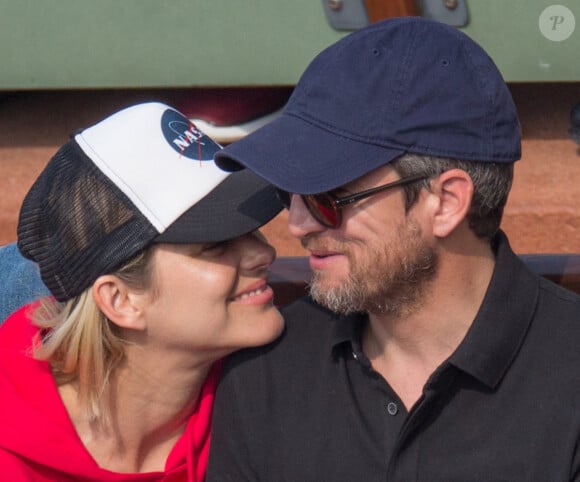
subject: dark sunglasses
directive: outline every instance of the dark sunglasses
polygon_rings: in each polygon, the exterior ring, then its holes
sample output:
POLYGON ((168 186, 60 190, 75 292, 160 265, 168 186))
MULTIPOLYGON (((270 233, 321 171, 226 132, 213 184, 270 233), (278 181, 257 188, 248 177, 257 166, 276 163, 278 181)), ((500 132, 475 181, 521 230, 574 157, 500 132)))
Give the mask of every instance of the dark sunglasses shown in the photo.
MULTIPOLYGON (((319 223, 328 228, 335 229, 339 228, 342 222, 342 218, 341 209, 356 202, 388 189, 409 184, 421 180, 425 179, 429 176, 421 175, 417 175, 401 179, 347 196, 343 197, 337 197, 329 192, 305 195, 300 195, 301 198, 309 212, 319 223)), ((278 189, 278 195, 284 206, 289 209, 292 194, 278 189)))

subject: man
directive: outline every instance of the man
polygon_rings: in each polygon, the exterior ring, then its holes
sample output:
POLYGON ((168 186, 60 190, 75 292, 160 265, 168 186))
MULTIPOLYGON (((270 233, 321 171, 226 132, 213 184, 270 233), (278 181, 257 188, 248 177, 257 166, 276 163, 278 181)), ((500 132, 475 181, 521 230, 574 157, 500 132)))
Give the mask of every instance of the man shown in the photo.
POLYGON ((457 29, 419 18, 391 19, 351 34, 322 52, 306 69, 280 119, 218 153, 217 161, 231 169, 240 164, 253 170, 289 194, 289 228, 309 252, 312 271, 311 296, 283 309, 287 324, 284 335, 271 346, 235 354, 226 367, 215 410, 208 481, 520 481, 580 481, 580 298, 530 272, 512 251, 499 227, 512 179, 513 163, 520 158, 520 129, 510 92, 493 63, 480 47, 457 29))
POLYGON ((48 294, 48 290, 41 280, 38 268, 35 264, 23 257, 18 250, 16 243, 11 243, 0 247, 0 324, 14 311, 18 308, 34 299, 48 294))

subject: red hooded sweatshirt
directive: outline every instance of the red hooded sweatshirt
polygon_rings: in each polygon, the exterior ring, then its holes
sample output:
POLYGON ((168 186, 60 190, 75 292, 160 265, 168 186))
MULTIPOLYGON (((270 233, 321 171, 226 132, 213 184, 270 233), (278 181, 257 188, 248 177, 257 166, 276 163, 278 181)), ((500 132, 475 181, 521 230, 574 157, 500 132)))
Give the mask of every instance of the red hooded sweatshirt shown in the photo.
POLYGON ((38 328, 31 324, 26 313, 36 305, 29 305, 22 308, 5 321, 0 327, 0 476, 3 481, 18 482, 140 481, 147 482, 159 481, 174 482, 181 481, 200 482, 204 480, 208 455, 211 412, 221 364, 215 363, 203 388, 198 407, 188 423, 185 431, 172 450, 166 462, 165 471, 134 474, 116 473, 100 468, 82 444, 62 402, 47 362, 35 360, 30 356, 33 337, 37 336, 38 328))

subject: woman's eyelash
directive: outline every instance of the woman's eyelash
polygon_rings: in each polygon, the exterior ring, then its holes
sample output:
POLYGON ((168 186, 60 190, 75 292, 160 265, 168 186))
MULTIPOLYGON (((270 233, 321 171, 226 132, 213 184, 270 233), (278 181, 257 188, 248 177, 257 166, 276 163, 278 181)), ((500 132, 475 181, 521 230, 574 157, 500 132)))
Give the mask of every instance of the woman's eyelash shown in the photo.
POLYGON ((203 251, 209 251, 218 249, 222 249, 226 247, 228 243, 228 241, 221 241, 223 242, 210 243, 206 245, 203 247, 203 251))

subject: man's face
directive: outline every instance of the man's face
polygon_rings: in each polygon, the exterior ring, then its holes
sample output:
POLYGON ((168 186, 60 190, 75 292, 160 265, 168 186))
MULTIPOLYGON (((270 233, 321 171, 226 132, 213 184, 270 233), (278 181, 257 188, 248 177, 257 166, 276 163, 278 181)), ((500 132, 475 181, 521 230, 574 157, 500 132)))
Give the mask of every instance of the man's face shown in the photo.
MULTIPOLYGON (((406 214, 402 187, 377 194, 343 210, 343 222, 339 229, 327 229, 314 220, 298 196, 293 196, 289 219, 290 232, 300 239, 303 245, 310 253, 310 263, 313 273, 310 292, 315 300, 335 312, 344 313, 360 311, 375 313, 390 313, 399 314, 413 309, 436 270, 437 255, 423 234, 421 225, 414 216, 422 199, 406 214)), ((374 187, 395 180, 398 176, 391 168, 384 166, 335 191, 337 196, 343 196, 374 187)))

